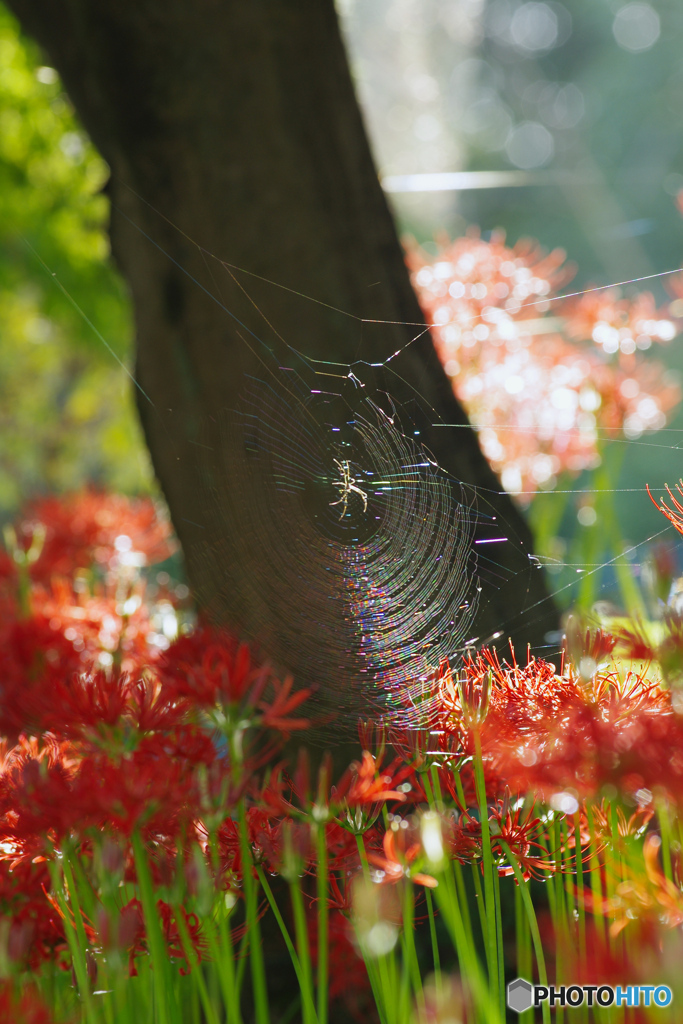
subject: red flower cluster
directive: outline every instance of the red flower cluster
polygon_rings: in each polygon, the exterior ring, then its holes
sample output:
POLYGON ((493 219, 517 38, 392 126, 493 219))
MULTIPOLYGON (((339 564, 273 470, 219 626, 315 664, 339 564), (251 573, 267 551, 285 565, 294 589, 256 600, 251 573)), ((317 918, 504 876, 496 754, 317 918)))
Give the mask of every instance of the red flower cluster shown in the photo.
POLYGON ((550 303, 575 270, 564 265, 564 253, 558 249, 547 255, 535 242, 523 241, 510 248, 500 231, 484 242, 474 230, 464 237, 443 245, 435 258, 416 247, 408 249, 407 259, 417 293, 434 337, 436 347, 457 394, 479 434, 481 446, 508 491, 531 494, 538 487, 550 488, 560 472, 574 473, 600 464, 599 438, 622 433, 631 439, 662 427, 681 394, 664 367, 641 356, 653 343, 673 340, 678 329, 668 312, 658 311, 649 292, 627 300, 615 288, 550 303))
MULTIPOLYGON (((88 590, 69 578, 32 580, 19 559, 17 575, 5 577, 6 613, 0 631, 5 674, 0 703, 0 725, 6 738, 0 750, 0 909, 7 924, 7 956, 16 967, 37 970, 45 959, 69 967, 68 928, 82 924, 94 968, 102 951, 129 962, 131 974, 150 947, 142 905, 141 845, 154 885, 165 887, 155 907, 168 954, 184 972, 206 956, 214 936, 203 934, 198 907, 237 908, 230 922, 234 940, 245 926, 242 902, 257 917, 267 909, 249 900, 267 875, 304 890, 311 924, 319 906, 318 866, 324 863, 334 968, 332 991, 344 996, 359 969, 351 940, 353 928, 359 948, 380 921, 384 937, 398 934, 407 885, 435 888, 446 861, 492 865, 504 876, 518 865, 525 878, 545 879, 554 872, 595 856, 621 836, 643 840, 657 795, 683 806, 683 726, 671 692, 636 672, 621 675, 608 660, 614 651, 657 656, 683 650, 683 627, 672 613, 666 637, 655 648, 637 628, 610 636, 575 623, 568 629, 567 664, 562 672, 540 660, 502 662, 491 650, 466 657, 457 672, 444 662, 422 691, 426 719, 414 730, 361 727, 362 754, 335 783, 326 757, 314 777, 306 754, 289 773, 280 758, 283 742, 310 727, 302 706, 310 693, 279 677, 255 651, 222 630, 204 625, 187 628, 164 648, 151 642, 157 608, 137 569, 88 590), (78 858, 79 877, 89 882, 89 909, 76 911, 60 886, 72 858, 78 858), (581 802, 602 795, 610 786, 636 809, 630 819, 581 802), (103 629, 116 636, 111 659, 102 661, 103 629)), ((641 907, 643 921, 665 913, 672 924, 682 919, 680 893, 658 868, 650 842, 645 878, 615 892, 621 901, 592 907, 625 922, 641 907)))
POLYGON ((157 604, 149 599, 141 569, 149 562, 167 557, 174 547, 166 521, 157 519, 153 504, 147 499, 136 501, 89 492, 59 500, 53 498, 33 503, 8 534, 8 550, 0 550, 0 648, 3 654, 3 685, 0 697, 0 734, 15 738, 21 731, 38 731, 53 728, 52 711, 44 702, 59 682, 67 684, 74 674, 116 667, 137 675, 170 644, 163 627, 178 621, 170 593, 161 595, 157 586, 157 604))
MULTIPOLYGON (((38 558, 21 561, 31 545, 14 547, 4 578, 5 616, 0 628, 4 673, 0 707, 0 729, 6 738, 0 757, 0 908, 9 924, 8 955, 34 969, 43 959, 66 956, 64 924, 49 867, 64 844, 76 852, 97 893, 97 863, 118 836, 123 877, 134 883, 136 870, 131 839, 136 833, 146 842, 153 877, 166 885, 174 875, 179 850, 185 863, 192 863, 192 848, 204 856, 210 876, 214 866, 202 819, 220 820, 229 831, 236 800, 243 796, 255 769, 273 756, 288 735, 309 725, 299 710, 309 691, 297 691, 226 632, 201 626, 162 649, 153 640, 154 603, 146 601, 140 561, 127 563, 118 556, 136 550, 147 558, 164 557, 170 549, 167 526, 154 520, 152 505, 90 494, 63 502, 42 502, 37 508, 45 522, 45 543, 38 558), (76 571, 94 566, 105 566, 112 579, 91 586, 76 571)), ((146 948, 141 907, 135 900, 123 907, 116 928, 105 914, 99 924, 135 957, 146 948)), ((158 904, 169 955, 183 959, 175 913, 165 904, 158 904)), ((195 917, 185 914, 185 925, 199 956, 204 949, 195 917)), ((251 831, 254 847, 273 825, 257 807, 260 821, 251 831)), ((242 865, 233 863, 229 887, 239 889, 242 865)), ((229 885, 223 864, 212 884, 229 885)), ((87 922, 86 931, 97 944, 96 922, 87 922)), ((174 611, 167 594, 163 596, 165 616, 174 611)), ((35 536, 35 530, 18 528, 19 537, 35 536)))
MULTIPOLYGON (((655 791, 667 794, 671 800, 683 805, 683 722, 673 708, 671 692, 634 671, 622 676, 614 667, 599 667, 591 657, 592 678, 586 679, 570 664, 561 676, 550 663, 530 658, 526 665, 500 663, 497 655, 486 650, 465 662, 457 684, 448 672, 438 678, 438 693, 433 703, 437 746, 446 751, 457 750, 460 760, 472 756, 474 727, 479 731, 489 792, 499 789, 501 799, 506 789, 521 793, 532 792, 547 801, 555 795, 567 792, 577 798, 594 797, 607 785, 632 799, 655 791), (469 724, 463 695, 481 688, 486 682, 486 709, 477 725, 469 724)), ((595 653, 595 638, 588 634, 588 653, 595 653)))
POLYGON ((169 524, 149 498, 131 499, 90 489, 83 492, 58 498, 53 496, 35 500, 26 507, 13 531, 15 555, 21 556, 13 561, 6 553, 0 562, 0 576, 13 576, 17 570, 16 562, 24 555, 31 581, 47 583, 54 577, 64 576, 70 579, 78 569, 118 570, 122 567, 137 567, 164 561, 176 549, 169 524))

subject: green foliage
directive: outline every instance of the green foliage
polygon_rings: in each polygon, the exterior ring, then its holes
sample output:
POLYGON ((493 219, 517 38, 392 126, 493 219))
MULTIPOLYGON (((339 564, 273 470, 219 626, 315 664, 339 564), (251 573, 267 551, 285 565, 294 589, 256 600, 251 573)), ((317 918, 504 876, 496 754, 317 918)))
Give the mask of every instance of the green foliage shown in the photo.
POLYGON ((53 274, 124 361, 131 349, 131 315, 124 286, 111 265, 106 230, 108 203, 102 191, 107 179, 108 169, 78 125, 54 68, 44 66, 38 48, 22 37, 14 19, 0 5, 0 432, 0 515, 11 513, 22 499, 37 491, 70 489, 91 479, 125 491, 149 489, 152 476, 135 417, 129 379, 52 278, 53 274))

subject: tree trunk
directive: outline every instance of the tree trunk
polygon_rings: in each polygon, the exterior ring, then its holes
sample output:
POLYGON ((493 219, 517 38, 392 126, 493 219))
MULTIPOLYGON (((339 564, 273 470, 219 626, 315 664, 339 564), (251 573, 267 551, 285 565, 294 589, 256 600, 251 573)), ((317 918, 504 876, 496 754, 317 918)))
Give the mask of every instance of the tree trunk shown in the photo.
MULTIPOLYGON (((139 408, 153 462, 184 550, 189 578, 207 610, 261 641, 272 655, 307 681, 338 669, 320 636, 302 637, 303 626, 290 621, 308 600, 300 565, 287 565, 271 523, 259 544, 259 508, 237 500, 251 473, 238 427, 246 405, 275 394, 269 415, 283 442, 308 414, 306 400, 294 395, 284 365, 297 370, 312 390, 343 388, 348 395, 332 417, 370 398, 389 413, 394 402, 402 429, 419 439, 448 474, 478 490, 475 536, 487 540, 500 533, 510 540, 481 550, 496 551, 493 572, 482 571, 482 592, 473 633, 482 639, 500 630, 520 647, 539 646, 558 622, 541 573, 530 564, 531 538, 527 527, 482 456, 473 432, 433 424, 467 424, 427 334, 415 326, 424 320, 409 282, 393 223, 373 165, 331 0, 134 0, 9 0, 9 5, 58 69, 83 123, 110 166, 112 251, 132 291, 136 316, 139 408), (281 599, 290 586, 289 608, 275 607, 265 582, 272 572, 282 575, 281 599), (348 365, 364 387, 348 384, 348 365), (247 380, 262 379, 252 399, 247 380)), ((342 458, 325 498, 317 497, 319 509, 344 496, 342 458)), ((347 613, 328 596, 326 631, 347 613)), ((347 491, 346 497, 359 511, 360 492, 347 491)))

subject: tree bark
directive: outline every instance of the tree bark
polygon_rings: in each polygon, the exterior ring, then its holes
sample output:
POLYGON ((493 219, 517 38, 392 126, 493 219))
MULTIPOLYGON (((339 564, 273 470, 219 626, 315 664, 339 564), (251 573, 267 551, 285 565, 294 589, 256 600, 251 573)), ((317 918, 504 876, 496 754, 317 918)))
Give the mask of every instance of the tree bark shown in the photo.
MULTIPOLYGON (((264 361, 295 360, 289 345, 310 359, 349 365, 362 358, 363 393, 387 409, 389 393, 404 427, 419 430, 422 442, 448 474, 479 489, 479 503, 511 540, 496 547, 495 572, 485 573, 475 632, 482 638, 501 630, 523 650, 528 643, 542 649, 546 632, 558 627, 541 572, 530 564, 531 538, 528 528, 483 457, 473 431, 434 426, 467 422, 436 356, 430 336, 414 326, 424 320, 410 284, 392 219, 373 165, 331 0, 134 0, 9 0, 9 5, 58 70, 87 131, 111 167, 111 250, 131 288, 135 310, 140 414, 153 463, 185 554, 188 575, 206 609, 262 642, 271 655, 306 681, 330 667, 298 656, 298 638, 285 637, 287 622, 238 581, 267 575, 273 555, 250 540, 249 525, 206 512, 216 506, 215 479, 240 455, 232 428, 226 430, 223 410, 234 410, 243 399, 245 380, 264 375, 264 361), (249 272, 227 271, 219 260, 249 272)), ((491 521, 478 518, 475 533, 491 538, 491 521)), ((292 592, 292 607, 306 597, 292 592)))

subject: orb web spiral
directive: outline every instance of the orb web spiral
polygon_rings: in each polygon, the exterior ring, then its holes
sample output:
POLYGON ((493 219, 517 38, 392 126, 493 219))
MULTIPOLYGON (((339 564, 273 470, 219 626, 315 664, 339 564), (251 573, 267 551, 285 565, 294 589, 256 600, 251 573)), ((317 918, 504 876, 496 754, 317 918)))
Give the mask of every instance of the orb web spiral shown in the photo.
POLYGON ((210 465, 215 502, 212 513, 229 526, 230 542, 212 553, 209 570, 219 582, 222 603, 216 617, 238 623, 242 631, 260 644, 303 685, 314 685, 322 710, 353 726, 356 715, 370 714, 408 723, 420 718, 418 694, 444 658, 456 655, 471 626, 476 585, 472 543, 473 512, 458 486, 443 473, 416 440, 403 434, 392 417, 370 400, 354 395, 352 404, 343 394, 313 392, 288 381, 286 386, 253 380, 240 405, 222 424, 221 463, 210 465))

